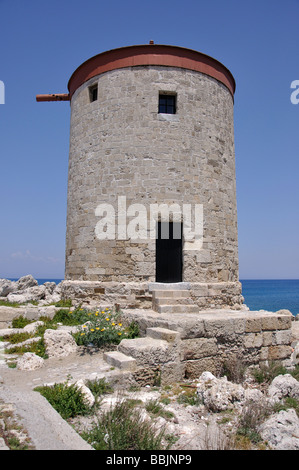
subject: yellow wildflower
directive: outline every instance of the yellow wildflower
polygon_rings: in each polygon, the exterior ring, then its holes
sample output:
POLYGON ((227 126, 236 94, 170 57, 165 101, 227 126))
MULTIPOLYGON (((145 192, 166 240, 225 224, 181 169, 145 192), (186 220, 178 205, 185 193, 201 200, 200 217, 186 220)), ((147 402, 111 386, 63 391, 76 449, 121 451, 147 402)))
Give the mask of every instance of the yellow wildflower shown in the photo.
POLYGON ((110 321, 110 319, 108 318, 106 318, 106 321, 110 321))
POLYGON ((122 326, 122 323, 117 324, 120 326, 122 326))
POLYGON ((92 332, 96 330, 92 329, 89 331, 93 331, 92 332))
POLYGON ((97 327, 96 326, 96 330, 99 330, 101 328, 97 327))
POLYGON ((112 323, 112 326, 115 326, 115 323, 112 323))
POLYGON ((81 332, 81 336, 85 335, 84 331, 82 334, 81 332))
POLYGON ((104 328, 102 329, 100 330, 103 331, 106 329, 104 328))
POLYGON ((121 335, 123 333, 119 332, 118 331, 118 335, 121 335))

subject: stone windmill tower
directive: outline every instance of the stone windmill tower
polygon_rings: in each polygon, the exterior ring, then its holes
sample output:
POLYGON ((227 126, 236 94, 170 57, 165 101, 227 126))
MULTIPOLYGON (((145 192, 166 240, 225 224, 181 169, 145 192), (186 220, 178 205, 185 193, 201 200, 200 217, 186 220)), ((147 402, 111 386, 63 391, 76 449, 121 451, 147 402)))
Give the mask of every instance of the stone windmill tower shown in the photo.
POLYGON ((175 46, 157 45, 151 41, 149 45, 139 45, 110 50, 91 58, 78 67, 72 75, 68 84, 69 93, 60 95, 37 95, 37 101, 70 100, 71 112, 65 276, 64 291, 66 296, 96 299, 100 302, 117 302, 123 306, 149 308, 153 307, 159 311, 197 311, 208 308, 234 307, 239 309, 242 303, 241 288, 238 277, 238 251, 233 114, 235 82, 229 70, 215 59, 196 51, 175 46))

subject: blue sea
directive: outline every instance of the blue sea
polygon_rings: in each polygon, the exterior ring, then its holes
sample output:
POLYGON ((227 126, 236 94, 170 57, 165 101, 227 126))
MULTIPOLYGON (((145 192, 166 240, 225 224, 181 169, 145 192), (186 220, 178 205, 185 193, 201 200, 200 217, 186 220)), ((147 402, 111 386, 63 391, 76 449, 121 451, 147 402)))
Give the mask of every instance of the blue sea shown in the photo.
MULTIPOLYGON (((299 312, 299 280, 241 280, 242 286, 242 293, 244 297, 244 303, 248 306, 250 310, 266 310, 275 312, 281 309, 288 309, 295 317, 299 312)), ((62 281, 62 279, 36 279, 40 285, 47 281, 58 283, 62 281)))
POLYGON ((242 293, 244 297, 244 303, 252 310, 260 310, 277 311, 281 309, 288 309, 295 317, 299 312, 299 280, 241 280, 242 286, 242 293))

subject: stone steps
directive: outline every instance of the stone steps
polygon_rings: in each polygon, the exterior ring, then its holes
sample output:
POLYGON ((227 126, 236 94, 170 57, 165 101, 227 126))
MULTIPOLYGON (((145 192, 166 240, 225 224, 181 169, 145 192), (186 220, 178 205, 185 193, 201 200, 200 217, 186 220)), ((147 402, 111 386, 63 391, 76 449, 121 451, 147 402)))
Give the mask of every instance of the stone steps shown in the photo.
POLYGON ((157 290, 153 290, 152 293, 153 297, 156 298, 162 299, 163 298, 168 298, 179 299, 188 298, 190 294, 190 291, 185 289, 181 290, 169 289, 159 289, 157 290))
POLYGON ((136 360, 132 357, 128 356, 124 354, 119 351, 113 351, 109 352, 105 352, 103 356, 104 360, 109 364, 114 367, 124 370, 135 371, 137 367, 136 360))
POLYGON ((147 328, 146 335, 145 337, 132 339, 123 339, 119 345, 117 351, 105 352, 103 358, 107 363, 122 370, 134 371, 139 367, 144 367, 155 366, 164 362, 166 357, 171 361, 171 357, 174 343, 179 336, 178 332, 164 328, 156 327, 151 328, 147 328))
POLYGON ((178 304, 169 304, 165 305, 160 305, 158 306, 156 311, 159 313, 173 313, 171 314, 180 313, 198 313, 199 309, 197 305, 193 304, 186 305, 178 304))
POLYGON ((190 295, 190 291, 188 289, 172 288, 166 286, 152 290, 152 304, 153 310, 159 313, 198 313, 199 309, 192 299, 190 295))

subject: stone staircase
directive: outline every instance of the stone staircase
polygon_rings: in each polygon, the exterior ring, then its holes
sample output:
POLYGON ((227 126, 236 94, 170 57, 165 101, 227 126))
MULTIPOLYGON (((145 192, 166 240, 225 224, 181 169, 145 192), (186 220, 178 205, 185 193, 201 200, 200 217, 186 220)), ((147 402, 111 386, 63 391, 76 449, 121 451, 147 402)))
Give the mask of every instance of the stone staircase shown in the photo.
POLYGON ((105 352, 103 357, 106 362, 112 366, 125 371, 135 372, 139 368, 147 369, 156 367, 166 363, 173 363, 178 361, 180 334, 176 331, 158 327, 147 328, 145 337, 130 339, 123 339, 119 345, 117 351, 105 352))
POLYGON ((169 285, 158 285, 152 288, 152 306, 153 310, 159 313, 198 313, 199 309, 192 299, 188 288, 178 288, 174 285, 169 285))
MULTIPOLYGON (((159 370, 164 380, 179 380, 182 376, 180 352, 180 332, 166 328, 158 327, 148 327, 146 330, 146 336, 133 339, 123 339, 118 346, 117 351, 105 352, 103 358, 110 365, 123 371, 128 371, 134 374, 142 373, 141 371, 150 371, 159 370)), ((152 306, 153 310, 159 313, 181 314, 188 313, 198 313, 199 309, 192 299, 190 293, 190 289, 187 283, 171 284, 154 283, 149 289, 152 294, 152 306)))

